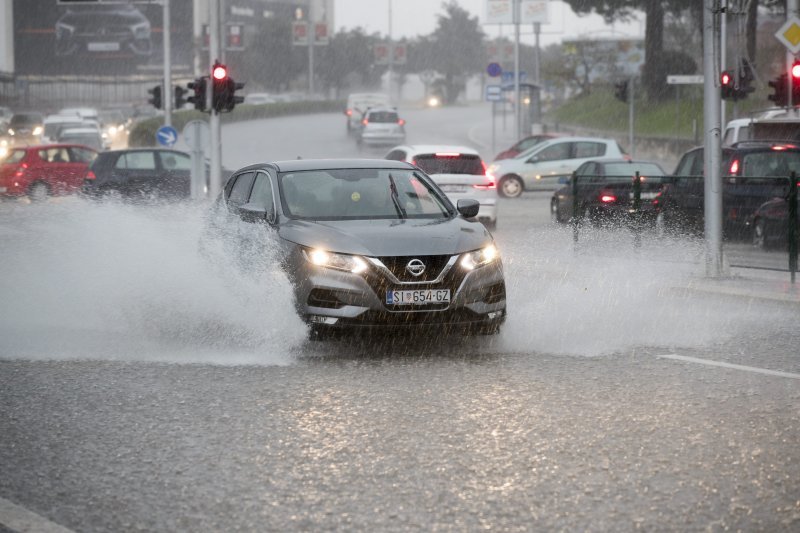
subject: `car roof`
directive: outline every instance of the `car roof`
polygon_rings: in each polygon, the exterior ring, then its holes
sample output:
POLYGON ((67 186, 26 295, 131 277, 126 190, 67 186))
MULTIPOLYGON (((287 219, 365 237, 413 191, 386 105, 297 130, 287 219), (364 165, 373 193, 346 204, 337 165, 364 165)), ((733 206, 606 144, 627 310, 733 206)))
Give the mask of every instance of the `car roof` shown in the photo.
POLYGON ((59 135, 61 136, 73 134, 88 134, 99 135, 98 130, 94 128, 84 127, 76 127, 74 128, 67 128, 61 131, 59 135))
POLYGON ((405 150, 411 154, 420 154, 456 152, 464 154, 475 155, 479 155, 478 151, 472 148, 461 145, 448 145, 421 144, 417 145, 403 145, 394 147, 389 151, 400 150, 400 149, 405 150))
POLYGON ((248 170, 253 170, 262 169, 265 167, 271 167, 280 172, 289 172, 315 170, 361 169, 377 168, 396 169, 416 169, 411 164, 404 162, 381 159, 298 159, 296 160, 290 160, 260 163, 248 166, 238 170, 237 172, 248 170))
POLYGON ((31 145, 19 146, 14 146, 9 149, 14 150, 18 149, 32 151, 37 151, 45 149, 64 148, 73 148, 75 147, 88 149, 92 151, 96 151, 95 149, 79 143, 52 143, 48 144, 31 145))

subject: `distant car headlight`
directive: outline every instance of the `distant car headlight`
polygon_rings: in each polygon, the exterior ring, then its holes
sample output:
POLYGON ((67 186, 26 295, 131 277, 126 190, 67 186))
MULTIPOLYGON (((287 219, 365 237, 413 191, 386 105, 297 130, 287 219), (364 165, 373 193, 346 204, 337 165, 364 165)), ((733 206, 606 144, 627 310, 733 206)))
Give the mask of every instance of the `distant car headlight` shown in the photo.
POLYGON ((114 135, 117 133, 117 128, 114 126, 110 126, 108 129, 108 134, 113 136, 114 135))
POLYGON ((340 254, 319 249, 303 249, 303 256, 311 263, 318 266, 355 273, 357 274, 362 273, 367 270, 368 266, 367 262, 361 257, 353 255, 340 254))
POLYGON ((12 136, 16 135, 15 134, 15 131, 11 128, 8 129, 8 134, 12 136))
POLYGON ((43 132, 43 128, 40 126, 36 126, 33 130, 33 135, 37 136, 42 134, 43 132))
POLYGON ((8 147, 5 145, 0 145, 0 159, 2 159, 6 157, 8 155, 9 151, 8 147))
POLYGON ((488 265, 499 259, 499 253, 496 247, 492 243, 484 248, 463 254, 460 261, 460 266, 466 270, 471 270, 488 265))
POLYGON ((429 107, 438 107, 441 103, 438 97, 433 96, 429 98, 427 103, 429 107))

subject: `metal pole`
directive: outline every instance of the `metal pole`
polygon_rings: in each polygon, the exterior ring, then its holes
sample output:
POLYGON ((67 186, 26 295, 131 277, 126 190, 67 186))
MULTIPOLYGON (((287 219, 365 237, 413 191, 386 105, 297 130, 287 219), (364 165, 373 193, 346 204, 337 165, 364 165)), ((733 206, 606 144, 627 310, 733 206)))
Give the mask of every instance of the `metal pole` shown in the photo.
POLYGON ((314 0, 309 0, 308 25, 307 35, 308 43, 308 86, 309 96, 314 94, 314 50, 315 30, 316 32, 314 17, 314 0))
POLYGON ((792 171, 790 175, 790 184, 788 198, 788 229, 787 233, 788 239, 789 261, 789 266, 791 283, 794 284, 798 267, 798 184, 798 177, 796 172, 792 171))
POLYGON ((534 28, 535 40, 535 63, 533 77, 534 81, 538 86, 540 83, 540 63, 541 59, 540 40, 541 23, 537 22, 533 24, 534 28))
MULTIPOLYGON (((787 104, 789 109, 792 109, 795 102, 793 102, 793 77, 791 74, 791 70, 794 60, 794 55, 787 49, 785 57, 785 61, 786 65, 785 72, 789 73, 787 77, 787 104)), ((792 17, 798 15, 798 0, 786 0, 786 14, 787 20, 792 17)))
POLYGON ((634 126, 634 119, 635 117, 634 112, 635 90, 635 78, 632 76, 629 81, 628 102, 629 100, 629 140, 630 156, 635 158, 635 149, 634 126))
POLYGON ((520 96, 520 58, 519 54, 520 34, 520 10, 521 0, 514 0, 513 11, 513 18, 515 29, 514 54, 514 72, 515 110, 515 126, 516 140, 522 137, 521 125, 522 108, 520 96))
POLYGON ((706 259, 706 275, 719 278, 723 273, 722 236, 722 185, 720 169, 721 159, 720 119, 721 115, 719 77, 715 74, 719 71, 715 55, 715 44, 718 40, 719 26, 715 17, 720 0, 704 0, 703 63, 705 83, 704 88, 704 165, 706 173, 704 184, 704 220, 706 259))
POLYGON ((163 74, 164 82, 162 94, 164 113, 164 125, 168 126, 172 126, 172 97, 173 93, 171 83, 171 33, 170 29, 171 25, 170 16, 170 0, 163 0, 163 50, 164 54, 163 67, 163 74))
POLYGON ((497 103, 496 101, 492 101, 492 155, 496 154, 496 111, 497 103))
POLYGON ((393 69, 394 49, 392 37, 392 0, 388 0, 388 78, 387 83, 390 102, 394 102, 393 89, 393 69))
MULTIPOLYGON (((219 113, 210 104, 210 164, 209 187, 209 196, 215 200, 221 189, 221 129, 219 113)), ((212 73, 213 65, 219 56, 220 44, 220 31, 219 0, 209 0, 210 13, 209 22, 210 31, 209 54, 209 63, 208 72, 212 73)), ((208 91, 213 91, 213 75, 208 82, 208 91)))
MULTIPOLYGON (((716 72, 716 76, 719 77, 722 71, 726 68, 727 63, 726 56, 727 16, 727 0, 720 0, 720 69, 716 72)), ((721 99, 720 111, 720 124, 722 125, 726 124, 726 101, 721 99)), ((735 84, 739 83, 738 76, 736 78, 735 84)), ((738 64, 737 66, 737 73, 738 71, 738 64)))

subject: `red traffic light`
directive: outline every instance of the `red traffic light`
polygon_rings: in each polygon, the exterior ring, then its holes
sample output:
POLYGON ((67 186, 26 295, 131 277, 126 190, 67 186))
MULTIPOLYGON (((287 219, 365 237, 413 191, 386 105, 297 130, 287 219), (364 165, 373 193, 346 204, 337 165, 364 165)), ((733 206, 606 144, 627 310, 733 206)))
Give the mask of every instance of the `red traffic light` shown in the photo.
POLYGON ((800 80, 800 62, 797 61, 793 63, 793 64, 790 71, 791 75, 794 80, 800 80))
POLYGON ((223 65, 215 65, 212 71, 212 75, 215 80, 224 80, 227 76, 227 68, 223 65))
POLYGON ((723 87, 732 86, 733 84, 733 78, 730 73, 729 71, 723 71, 720 78, 721 84, 723 87))

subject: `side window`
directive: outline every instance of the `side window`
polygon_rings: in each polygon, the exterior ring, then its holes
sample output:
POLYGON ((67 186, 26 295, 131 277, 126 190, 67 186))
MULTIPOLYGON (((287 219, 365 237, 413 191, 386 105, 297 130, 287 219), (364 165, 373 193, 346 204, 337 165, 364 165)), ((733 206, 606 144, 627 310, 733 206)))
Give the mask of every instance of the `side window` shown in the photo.
MULTIPOLYGON (((594 163, 588 163, 581 166, 579 170, 577 171, 578 175, 583 176, 591 176, 593 177, 597 175, 598 171, 597 165, 594 163)), ((594 178, 592 181, 596 181, 594 178)))
POLYGON ((606 149, 606 145, 602 143, 590 142, 575 142, 575 158, 583 158, 596 157, 605 155, 606 149))
POLYGON ((92 162, 95 158, 97 154, 95 152, 81 148, 73 147, 69 149, 72 162, 84 163, 88 163, 92 162))
POLYGON ((684 155, 679 162, 674 173, 678 176, 687 176, 694 175, 692 171, 696 157, 699 152, 698 150, 694 150, 685 154, 684 155))
POLYGON ((535 156, 540 161, 549 161, 569 159, 570 151, 570 142, 561 142, 547 147, 539 151, 535 156))
POLYGON ((122 155, 118 160, 114 168, 141 170, 156 170, 155 157, 155 153, 148 151, 142 152, 130 152, 122 155))
POLYGON ((66 148, 51 148, 44 150, 40 150, 38 154, 40 158, 44 161, 52 163, 62 163, 69 162, 70 158, 68 152, 66 148))
POLYGON ((229 195, 228 202, 236 206, 244 205, 249 197, 255 176, 255 172, 248 172, 239 176, 234 183, 229 195))
POLYGON ((249 202, 253 207, 258 207, 263 209, 269 214, 274 215, 275 210, 274 205, 273 192, 272 183, 268 174, 260 172, 257 175, 250 195, 249 202))
POLYGON ((165 151, 159 153, 161 161, 162 167, 167 170, 191 170, 191 159, 187 155, 165 151))

